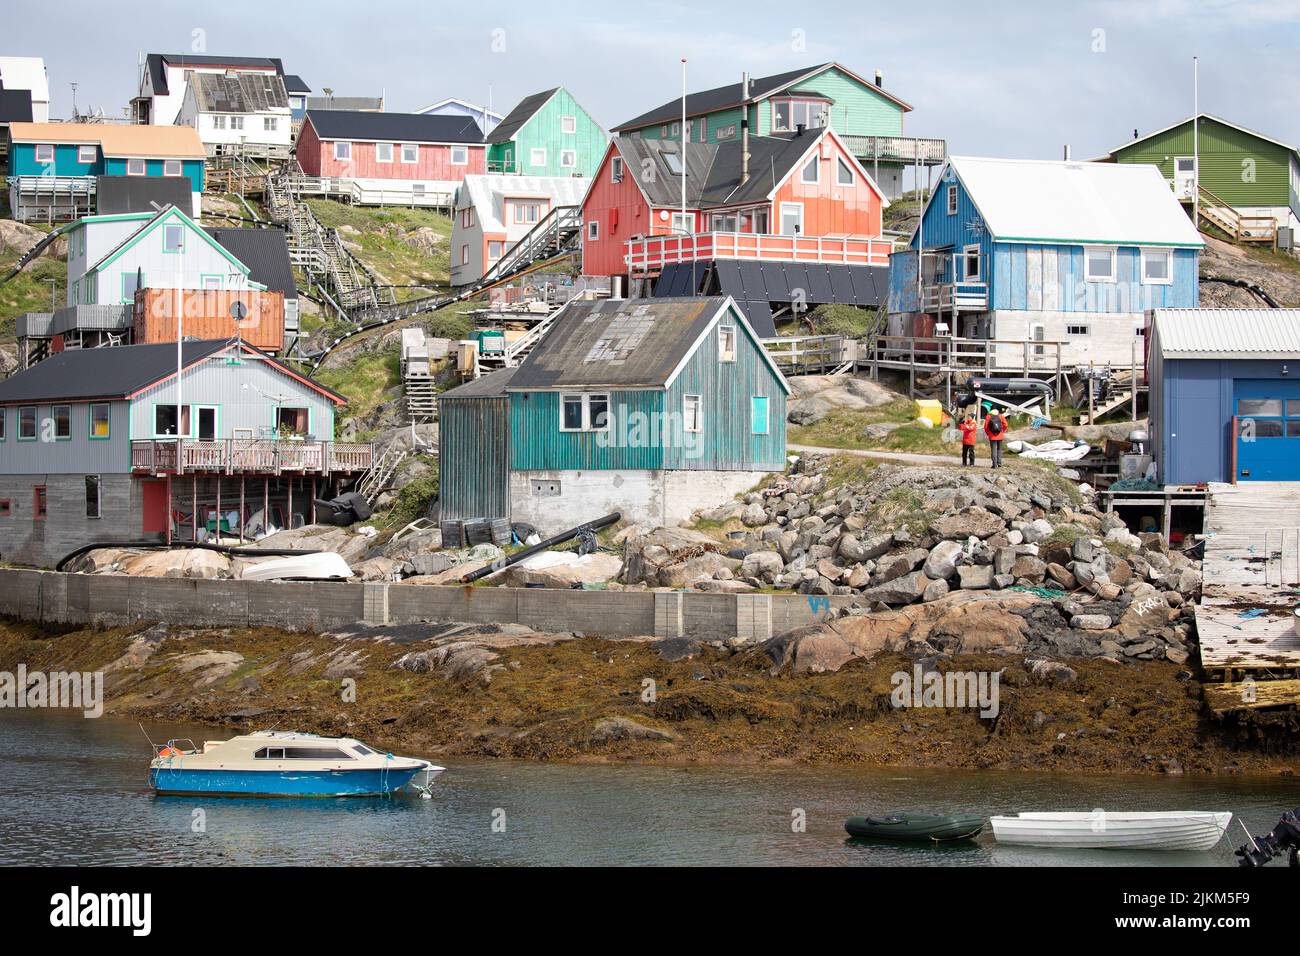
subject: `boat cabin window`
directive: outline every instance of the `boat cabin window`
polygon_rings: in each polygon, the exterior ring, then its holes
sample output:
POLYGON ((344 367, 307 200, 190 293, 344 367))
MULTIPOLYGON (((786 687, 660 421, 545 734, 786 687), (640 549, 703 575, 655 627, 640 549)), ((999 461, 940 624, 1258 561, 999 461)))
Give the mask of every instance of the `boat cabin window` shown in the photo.
POLYGON ((255 752, 254 759, 275 759, 277 760, 284 759, 285 752, 284 748, 268 748, 264 747, 255 752))
POLYGON ((358 743, 352 746, 352 749, 359 754, 363 756, 367 756, 375 754, 375 751, 362 744, 358 743))
POLYGON ((255 759, 296 760, 331 760, 352 759, 351 755, 342 750, 335 748, 309 747, 299 747, 277 748, 268 747, 259 749, 254 755, 255 759))

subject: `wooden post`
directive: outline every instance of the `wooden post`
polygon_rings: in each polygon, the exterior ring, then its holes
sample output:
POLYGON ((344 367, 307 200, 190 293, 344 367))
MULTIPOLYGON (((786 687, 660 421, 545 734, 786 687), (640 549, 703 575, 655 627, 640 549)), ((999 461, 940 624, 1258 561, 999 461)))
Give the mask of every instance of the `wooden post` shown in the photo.
POLYGON ((909 340, 909 398, 915 398, 915 363, 916 359, 915 352, 915 339, 914 337, 909 340))
POLYGON ((317 480, 315 475, 312 476, 311 484, 310 524, 316 524, 316 504, 317 480))
POLYGON ((221 523, 222 519, 221 500, 221 478, 219 473, 216 480, 216 535, 219 544, 221 534, 221 523))
POLYGON ((1168 491, 1166 491, 1164 496, 1162 520, 1162 532, 1165 542, 1169 543, 1170 539, 1171 509, 1171 499, 1168 491))
POLYGON ((165 541, 169 547, 172 542, 172 523, 173 517, 172 494, 172 483, 171 474, 166 475, 166 519, 165 526, 166 536, 165 541))
POLYGON ((1088 406, 1089 410, 1088 421, 1089 426, 1095 424, 1094 415, 1095 414, 1094 389, 1092 373, 1093 369, 1093 364, 1090 360, 1089 367, 1089 374, 1086 381, 1086 386, 1088 398, 1088 406))
POLYGON ((264 535, 269 534, 269 525, 270 521, 269 514, 269 477, 264 477, 264 496, 263 519, 263 526, 262 530, 264 535))
POLYGON ((192 531, 192 540, 197 543, 197 524, 198 520, 197 503, 197 477, 196 473, 192 473, 192 490, 191 501, 192 511, 191 515, 192 531))
POLYGON ((240 497, 238 539, 241 546, 244 542, 245 508, 245 477, 241 472, 240 479, 240 497))
POLYGON ((286 529, 293 529, 293 476, 289 475, 288 479, 287 500, 286 529))
POLYGON ((1130 375, 1131 395, 1131 421, 1136 422, 1137 418, 1136 405, 1136 400, 1138 389, 1138 383, 1136 369, 1136 338, 1131 344, 1131 371, 1130 375))

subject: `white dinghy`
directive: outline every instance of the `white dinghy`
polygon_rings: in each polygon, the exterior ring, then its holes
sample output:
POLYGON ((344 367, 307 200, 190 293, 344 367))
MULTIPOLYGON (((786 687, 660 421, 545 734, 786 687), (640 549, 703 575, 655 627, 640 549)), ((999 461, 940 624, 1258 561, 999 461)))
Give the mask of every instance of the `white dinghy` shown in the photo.
POLYGON ((320 552, 272 559, 246 567, 241 576, 246 580, 306 579, 333 580, 350 578, 354 575, 348 564, 341 556, 333 552, 320 552))
POLYGON ((990 819, 997 843, 1010 845, 1069 848, 1166 850, 1210 850, 1222 838, 1232 818, 1231 812, 1165 811, 1159 812, 1114 812, 1095 810, 1087 812, 1040 812, 1020 813, 1014 816, 995 816, 990 819))

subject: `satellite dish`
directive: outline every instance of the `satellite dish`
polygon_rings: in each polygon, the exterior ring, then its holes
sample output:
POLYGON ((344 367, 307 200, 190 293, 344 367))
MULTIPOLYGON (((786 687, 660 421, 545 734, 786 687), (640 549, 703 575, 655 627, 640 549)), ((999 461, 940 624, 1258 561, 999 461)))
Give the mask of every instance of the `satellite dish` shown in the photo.
POLYGON ((247 316, 249 311, 247 305, 243 302, 239 300, 234 300, 229 307, 229 312, 234 321, 238 323, 244 320, 247 316))

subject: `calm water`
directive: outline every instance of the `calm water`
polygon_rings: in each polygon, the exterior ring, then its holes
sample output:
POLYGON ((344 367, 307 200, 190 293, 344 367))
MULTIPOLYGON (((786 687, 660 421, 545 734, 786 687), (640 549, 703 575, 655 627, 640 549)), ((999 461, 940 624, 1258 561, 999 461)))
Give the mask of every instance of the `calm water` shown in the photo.
MULTIPOLYGON (((841 826, 847 816, 896 809, 1001 813, 1027 809, 1161 809, 1231 810, 1259 833, 1271 828, 1284 808, 1300 805, 1300 781, 1279 779, 1087 777, 981 772, 726 768, 595 767, 453 760, 435 785, 435 799, 273 800, 154 797, 147 785, 148 746, 135 723, 19 711, 0 712, 0 864, 485 864, 655 864, 1022 865, 1233 865, 1232 849, 1245 840, 1238 823, 1212 853, 1059 851, 998 847, 987 833, 975 844, 937 849, 847 842, 841 826), (791 832, 794 808, 806 810, 806 833, 791 832), (206 832, 191 831, 196 809, 206 815, 206 832), (505 832, 493 832, 494 813, 504 810, 505 832)), ((229 732, 189 726, 149 725, 152 737, 224 738, 229 732)))

